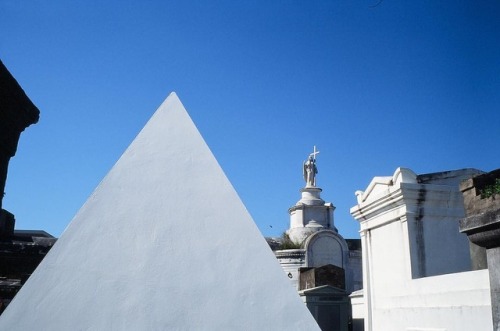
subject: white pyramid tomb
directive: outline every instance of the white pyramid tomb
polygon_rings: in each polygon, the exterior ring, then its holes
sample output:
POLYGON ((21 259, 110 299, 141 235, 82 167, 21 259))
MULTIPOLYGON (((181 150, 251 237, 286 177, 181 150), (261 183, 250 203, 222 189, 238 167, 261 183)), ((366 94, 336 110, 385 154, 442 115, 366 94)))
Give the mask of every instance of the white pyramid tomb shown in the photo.
POLYGON ((171 93, 79 211, 61 237, 0 318, 0 330, 319 330, 318 326, 292 286, 230 183, 176 95, 171 93))

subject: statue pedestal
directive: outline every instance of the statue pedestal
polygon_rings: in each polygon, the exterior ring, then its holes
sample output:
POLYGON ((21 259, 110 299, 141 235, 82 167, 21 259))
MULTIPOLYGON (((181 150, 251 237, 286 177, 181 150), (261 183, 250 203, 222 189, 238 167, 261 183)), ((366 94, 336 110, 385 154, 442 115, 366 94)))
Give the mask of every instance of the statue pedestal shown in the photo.
POLYGON ((307 205, 322 205, 326 202, 325 201, 321 199, 320 194, 323 190, 321 188, 313 187, 306 187, 300 190, 302 196, 297 205, 300 203, 307 205))
POLYGON ((325 203, 320 196, 322 189, 317 187, 306 187, 300 190, 301 194, 301 198, 294 206, 289 209, 290 219, 290 228, 287 232, 291 240, 297 243, 301 243, 310 235, 320 230, 331 229, 335 231, 333 216, 333 211, 335 208, 332 203, 325 203))

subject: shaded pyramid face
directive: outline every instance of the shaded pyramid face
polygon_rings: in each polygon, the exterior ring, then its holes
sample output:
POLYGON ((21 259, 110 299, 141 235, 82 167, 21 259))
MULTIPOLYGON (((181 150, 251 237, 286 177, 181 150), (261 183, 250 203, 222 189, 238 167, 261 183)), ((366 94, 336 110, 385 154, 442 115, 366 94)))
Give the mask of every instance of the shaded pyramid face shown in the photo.
POLYGON ((0 318, 0 330, 319 330, 318 326, 287 279, 271 251, 176 95, 171 93, 76 215, 61 237, 0 318))

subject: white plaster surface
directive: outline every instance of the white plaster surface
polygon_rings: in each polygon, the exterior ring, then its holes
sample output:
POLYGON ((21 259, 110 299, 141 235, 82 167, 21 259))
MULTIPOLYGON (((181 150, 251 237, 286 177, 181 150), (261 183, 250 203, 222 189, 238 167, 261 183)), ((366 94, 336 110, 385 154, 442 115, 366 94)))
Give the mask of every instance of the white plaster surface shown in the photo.
POLYGON ((0 330, 319 330, 318 326, 281 269, 273 254, 176 95, 172 92, 79 211, 59 240, 0 318, 0 330))

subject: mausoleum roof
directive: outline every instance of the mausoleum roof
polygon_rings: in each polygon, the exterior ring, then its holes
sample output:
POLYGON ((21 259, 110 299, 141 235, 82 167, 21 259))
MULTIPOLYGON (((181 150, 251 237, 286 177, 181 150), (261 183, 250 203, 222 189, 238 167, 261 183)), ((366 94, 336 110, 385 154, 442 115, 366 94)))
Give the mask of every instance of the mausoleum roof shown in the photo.
POLYGON ((459 184, 461 181, 483 172, 477 169, 469 168, 418 175, 409 168, 398 167, 392 176, 374 177, 370 183, 364 191, 356 191, 355 194, 357 198, 358 204, 365 203, 372 200, 376 200, 378 197, 389 194, 393 191, 399 188, 402 183, 409 184, 423 184, 446 185, 450 185, 459 184))

